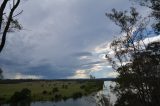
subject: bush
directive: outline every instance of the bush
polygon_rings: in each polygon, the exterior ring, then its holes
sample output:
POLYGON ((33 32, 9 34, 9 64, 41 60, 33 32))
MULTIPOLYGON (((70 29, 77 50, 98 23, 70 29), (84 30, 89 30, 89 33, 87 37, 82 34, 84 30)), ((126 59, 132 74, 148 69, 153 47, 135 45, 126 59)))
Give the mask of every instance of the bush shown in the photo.
POLYGON ((50 92, 47 94, 51 95, 53 93, 50 92))
POLYGON ((65 97, 64 95, 63 100, 66 101, 67 99, 66 95, 65 97))
POLYGON ((63 90, 64 89, 68 89, 68 85, 62 85, 63 90))
POLYGON ((83 89, 87 86, 84 85, 81 85, 80 88, 83 89))
POLYGON ((26 89, 22 89, 21 92, 15 92, 11 97, 9 101, 12 103, 27 103, 31 101, 31 91, 29 89, 25 88, 26 89))
POLYGON ((58 94, 56 94, 55 97, 55 101, 59 101, 62 100, 62 95, 58 94))
POLYGON ((57 87, 56 87, 52 89, 52 93, 58 92, 59 91, 57 87))
POLYGON ((47 91, 45 90, 41 93, 43 94, 47 94, 47 91))
POLYGON ((82 93, 81 92, 77 92, 72 95, 72 96, 74 100, 75 100, 82 97, 82 93))

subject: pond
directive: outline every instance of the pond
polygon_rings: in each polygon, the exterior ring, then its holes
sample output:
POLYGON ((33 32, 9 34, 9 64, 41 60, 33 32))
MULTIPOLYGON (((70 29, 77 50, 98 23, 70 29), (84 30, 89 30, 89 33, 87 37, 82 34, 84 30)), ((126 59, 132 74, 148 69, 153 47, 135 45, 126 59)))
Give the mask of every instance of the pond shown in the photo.
MULTIPOLYGON (((110 92, 110 88, 109 87, 112 82, 105 82, 104 85, 103 90, 94 93, 89 96, 84 96, 80 98, 76 99, 69 99, 65 101, 64 100, 56 102, 46 101, 48 102, 42 102, 44 101, 38 102, 33 102, 28 105, 28 104, 17 105, 20 106, 98 106, 96 105, 101 106, 108 106, 105 104, 109 102, 109 101, 112 102, 112 105, 114 101, 115 103, 115 96, 110 92), (110 98, 108 101, 108 96, 110 98)), ((3 106, 11 106, 8 104, 3 104, 5 105, 0 105, 3 106)))

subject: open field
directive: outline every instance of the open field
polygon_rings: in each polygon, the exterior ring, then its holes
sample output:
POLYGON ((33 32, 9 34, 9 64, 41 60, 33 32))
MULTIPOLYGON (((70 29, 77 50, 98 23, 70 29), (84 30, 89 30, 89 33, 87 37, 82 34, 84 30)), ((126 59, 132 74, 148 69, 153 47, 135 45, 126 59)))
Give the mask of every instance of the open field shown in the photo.
POLYGON ((18 91, 19 93, 22 89, 26 88, 30 90, 31 92, 31 100, 34 101, 51 101, 57 100, 57 98, 65 100, 69 98, 76 98, 76 96, 80 96, 92 94, 90 93, 95 92, 101 90, 103 86, 103 81, 61 81, 43 80, 39 80, 33 81, 35 80, 25 81, 27 80, 21 81, 7 81, 3 80, 5 81, 0 81, 0 100, 1 102, 5 102, 9 101, 11 97, 14 93, 18 91))

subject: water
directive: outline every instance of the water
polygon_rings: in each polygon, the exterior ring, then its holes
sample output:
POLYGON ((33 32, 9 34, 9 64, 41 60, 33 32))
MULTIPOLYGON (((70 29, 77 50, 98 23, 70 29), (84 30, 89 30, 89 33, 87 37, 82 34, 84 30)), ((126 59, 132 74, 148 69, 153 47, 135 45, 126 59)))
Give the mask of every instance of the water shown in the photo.
POLYGON ((114 86, 116 84, 114 82, 110 81, 105 81, 104 84, 103 91, 102 95, 103 94, 107 97, 108 97, 110 102, 113 104, 115 103, 116 99, 116 95, 111 92, 110 86, 114 86))
POLYGON ((62 101, 54 103, 55 102, 39 102, 31 103, 31 106, 96 106, 96 104, 92 102, 86 100, 88 99, 85 97, 83 98, 81 98, 76 100, 70 99, 66 101, 62 101))
MULTIPOLYGON (((76 100, 72 99, 69 99, 65 101, 53 102, 48 101, 46 102, 33 102, 29 105, 32 106, 96 106, 96 102, 94 102, 94 98, 91 96, 87 96, 89 97, 83 97, 76 100)), ((8 104, 3 104, 5 105, 1 105, 4 106, 11 106, 8 104)), ((28 106, 27 104, 26 106, 28 106)))
MULTIPOLYGON (((107 81, 103 83, 105 84, 104 85, 103 90, 100 91, 96 93, 92 94, 89 96, 84 97, 76 99, 77 100, 71 99, 67 99, 69 100, 63 101, 64 100, 57 102, 53 102, 49 101, 45 102, 33 102, 29 105, 32 106, 98 106, 96 105, 101 106, 108 106, 105 104, 106 100, 105 102, 106 97, 113 105, 116 99, 115 95, 113 95, 110 91, 110 85, 114 85, 113 84, 111 81, 107 81)), ((8 104, 4 104, 6 105, 0 105, 3 106, 11 106, 8 104)))

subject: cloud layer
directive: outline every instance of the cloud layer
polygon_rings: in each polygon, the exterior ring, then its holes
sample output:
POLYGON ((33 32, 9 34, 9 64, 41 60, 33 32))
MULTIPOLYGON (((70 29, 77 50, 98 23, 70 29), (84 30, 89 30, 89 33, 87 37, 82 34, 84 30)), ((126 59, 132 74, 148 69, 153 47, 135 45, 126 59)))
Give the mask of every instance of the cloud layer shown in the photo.
POLYGON ((97 48, 106 42, 108 42, 120 31, 111 21, 106 18, 105 13, 109 11, 113 8, 121 9, 124 10, 129 8, 132 4, 127 0, 111 0, 113 1, 103 0, 100 1, 94 0, 33 0, 22 1, 18 11, 22 9, 25 10, 23 14, 19 16, 19 21, 23 26, 24 30, 14 33, 10 33, 7 37, 7 44, 4 50, 0 56, 0 63, 3 70, 6 78, 50 78, 48 79, 57 78, 86 78, 91 74, 97 77, 101 77, 114 76, 113 73, 111 75, 111 67, 107 63, 104 57, 104 48, 97 48))

